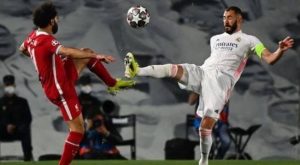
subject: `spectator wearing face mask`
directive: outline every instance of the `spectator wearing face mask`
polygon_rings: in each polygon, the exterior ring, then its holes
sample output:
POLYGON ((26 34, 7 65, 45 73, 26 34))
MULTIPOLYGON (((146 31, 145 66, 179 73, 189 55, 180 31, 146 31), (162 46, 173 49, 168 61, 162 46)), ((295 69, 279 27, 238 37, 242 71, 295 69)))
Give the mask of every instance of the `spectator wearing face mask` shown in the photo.
POLYGON ((24 161, 32 161, 33 159, 32 151, 31 134, 31 125, 32 117, 29 106, 27 100, 23 98, 18 96, 15 91, 16 86, 15 83, 15 77, 12 75, 5 75, 3 78, 4 91, 4 95, 0 99, 0 141, 8 141, 21 140, 22 149, 24 154, 24 161))

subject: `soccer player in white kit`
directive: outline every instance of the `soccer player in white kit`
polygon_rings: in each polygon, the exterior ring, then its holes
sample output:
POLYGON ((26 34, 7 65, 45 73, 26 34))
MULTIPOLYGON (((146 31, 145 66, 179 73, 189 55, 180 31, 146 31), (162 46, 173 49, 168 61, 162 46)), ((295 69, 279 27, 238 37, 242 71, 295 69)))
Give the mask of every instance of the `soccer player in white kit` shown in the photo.
POLYGON ((208 157, 212 143, 212 129, 215 123, 218 119, 219 115, 229 98, 235 84, 239 79, 243 71, 249 56, 255 54, 269 64, 273 64, 281 58, 284 52, 293 46, 294 42, 289 36, 279 42, 278 49, 272 53, 267 49, 259 39, 254 36, 241 32, 241 26, 243 21, 242 16, 242 12, 240 8, 233 6, 225 9, 223 16, 223 20, 225 32, 221 34, 213 36, 210 40, 211 53, 210 57, 206 60, 202 66, 198 66, 193 64, 176 64, 154 65, 143 67, 139 67, 132 53, 128 53, 125 58, 125 76, 131 78, 138 76, 149 76, 157 78, 171 77, 177 80, 182 88, 198 93, 200 95, 197 113, 202 119, 201 125, 199 129, 200 141, 201 158, 199 161, 199 165, 208 165, 208 157))

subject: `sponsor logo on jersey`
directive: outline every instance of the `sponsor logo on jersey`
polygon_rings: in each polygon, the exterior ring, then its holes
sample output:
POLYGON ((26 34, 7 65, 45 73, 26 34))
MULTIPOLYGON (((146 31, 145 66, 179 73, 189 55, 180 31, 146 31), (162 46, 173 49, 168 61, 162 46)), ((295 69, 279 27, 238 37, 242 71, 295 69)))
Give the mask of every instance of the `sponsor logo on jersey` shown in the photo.
POLYGON ((216 43, 215 48, 217 51, 218 49, 225 50, 233 50, 233 49, 238 47, 238 44, 237 43, 227 42, 218 42, 220 43, 216 43))

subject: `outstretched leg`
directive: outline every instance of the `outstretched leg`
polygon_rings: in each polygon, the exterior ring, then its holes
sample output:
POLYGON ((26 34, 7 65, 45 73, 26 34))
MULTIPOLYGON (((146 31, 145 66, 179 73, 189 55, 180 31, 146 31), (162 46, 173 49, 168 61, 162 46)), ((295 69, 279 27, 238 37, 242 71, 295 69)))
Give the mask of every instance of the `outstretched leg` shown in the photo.
MULTIPOLYGON (((88 59, 73 59, 73 61, 77 70, 78 74, 79 75, 86 66, 91 72, 92 72, 96 74, 99 78, 103 80, 106 85, 110 87, 114 86, 116 83, 116 79, 112 77, 108 71, 107 70, 102 63, 100 59, 92 58, 88 59)), ((93 52, 94 51, 88 48, 83 48, 82 50, 89 52, 93 52)))
POLYGON ((172 64, 156 65, 152 65, 144 67, 139 67, 139 66, 132 53, 128 52, 125 58, 125 77, 132 78, 136 76, 148 76, 156 78, 161 78, 170 77, 180 82, 186 82, 187 80, 187 76, 186 78, 185 72, 182 66, 177 64, 172 64))
MULTIPOLYGON (((125 80, 113 78, 111 75, 102 63, 103 62, 99 59, 93 58, 89 59, 73 59, 73 61, 77 70, 78 76, 86 66, 91 72, 92 72, 96 74, 99 78, 103 80, 103 81, 109 88, 108 87, 109 92, 113 93, 117 92, 120 88, 132 87, 134 85, 134 81, 130 80, 125 80)), ((85 48, 82 50, 93 52, 91 49, 85 48)))
POLYGON ((208 165, 208 158, 209 154, 212 144, 212 130, 216 122, 217 121, 213 118, 206 116, 204 117, 203 117, 199 131, 200 141, 200 147, 201 157, 199 161, 199 165, 208 165))
POLYGON ((100 59, 92 58, 91 58, 87 64, 87 68, 92 72, 98 76, 98 77, 102 79, 105 84, 110 87, 114 86, 116 84, 117 80, 111 76, 109 72, 107 70, 102 63, 100 59))

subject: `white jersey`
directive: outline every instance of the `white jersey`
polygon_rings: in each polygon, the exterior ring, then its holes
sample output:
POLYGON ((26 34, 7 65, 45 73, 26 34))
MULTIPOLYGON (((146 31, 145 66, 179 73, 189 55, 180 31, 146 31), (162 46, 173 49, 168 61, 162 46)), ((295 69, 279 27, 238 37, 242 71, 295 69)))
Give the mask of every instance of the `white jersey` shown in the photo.
POLYGON ((250 55, 255 53, 255 49, 257 45, 262 45, 259 39, 254 36, 249 35, 241 31, 231 34, 225 33, 213 36, 210 41, 211 49, 211 53, 210 57, 206 60, 202 66, 203 69, 210 68, 217 68, 226 74, 230 75, 234 82, 234 85, 238 81, 243 71, 249 56, 250 55))
POLYGON ((208 116, 217 119, 227 101, 228 101, 234 86, 240 77, 243 71, 249 56, 255 53, 261 58, 262 53, 265 48, 261 42, 256 37, 243 33, 240 31, 230 35, 226 33, 216 35, 211 38, 211 55, 202 66, 197 66, 193 64, 180 64, 183 68, 186 79, 179 82, 181 88, 189 90, 199 94, 199 104, 197 110, 197 115, 201 117, 208 116))
POLYGON ((216 35, 211 38, 211 55, 202 66, 198 66, 191 64, 181 64, 184 70, 186 81, 180 81, 180 87, 197 93, 202 97, 199 97, 199 104, 197 110, 197 115, 201 117, 208 116, 217 119, 227 101, 228 101, 234 86, 240 77, 243 71, 249 56, 255 53, 260 57, 264 49, 263 45, 256 37, 243 33, 240 31, 230 35, 227 33, 216 35))

